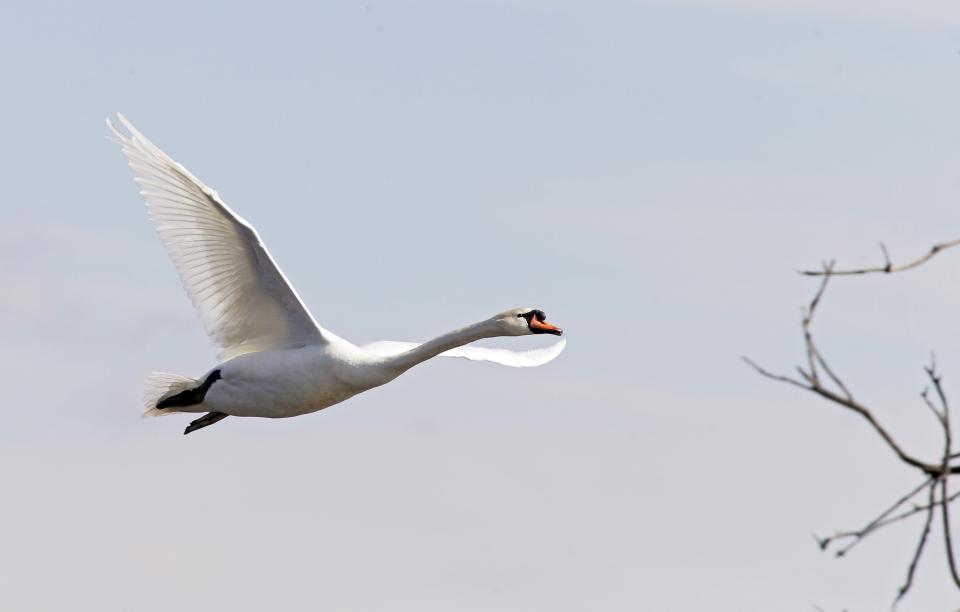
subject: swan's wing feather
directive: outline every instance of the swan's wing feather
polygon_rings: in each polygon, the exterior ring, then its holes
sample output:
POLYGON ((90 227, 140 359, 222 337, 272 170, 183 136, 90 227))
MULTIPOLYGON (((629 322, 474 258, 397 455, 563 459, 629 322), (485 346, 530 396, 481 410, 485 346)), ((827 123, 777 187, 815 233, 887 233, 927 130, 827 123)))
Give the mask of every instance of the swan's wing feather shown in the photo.
MULTIPOLYGON (((464 346, 452 349, 440 354, 441 357, 454 357, 463 358, 474 361, 486 361, 512 367, 534 367, 546 364, 556 358, 565 349, 566 339, 561 339, 553 345, 547 347, 522 351, 516 351, 508 349, 490 348, 471 346, 464 346)), ((390 341, 379 341, 360 347, 368 352, 376 355, 385 357, 399 354, 417 347, 419 343, 390 341)))
POLYGON ((147 206, 148 213, 177 269, 182 282, 222 360, 244 353, 272 349, 292 348, 326 341, 324 334, 275 263, 253 227, 230 209, 215 192, 145 138, 124 116, 117 115, 127 133, 120 132, 108 118, 107 123, 127 157, 147 206))

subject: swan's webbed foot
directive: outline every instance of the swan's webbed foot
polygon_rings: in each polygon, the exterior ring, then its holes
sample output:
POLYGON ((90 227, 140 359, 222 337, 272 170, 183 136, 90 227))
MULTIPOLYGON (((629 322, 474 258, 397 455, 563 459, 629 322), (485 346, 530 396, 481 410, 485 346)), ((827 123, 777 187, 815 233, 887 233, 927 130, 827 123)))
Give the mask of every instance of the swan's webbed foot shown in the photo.
POLYGON ((228 416, 227 414, 218 412, 210 412, 202 417, 191 422, 185 430, 184 435, 216 423, 228 416))
POLYGON ((221 378, 221 374, 220 370, 214 370, 200 386, 192 389, 187 389, 163 400, 156 404, 157 409, 164 409, 191 406, 202 403, 208 390, 215 382, 221 378))

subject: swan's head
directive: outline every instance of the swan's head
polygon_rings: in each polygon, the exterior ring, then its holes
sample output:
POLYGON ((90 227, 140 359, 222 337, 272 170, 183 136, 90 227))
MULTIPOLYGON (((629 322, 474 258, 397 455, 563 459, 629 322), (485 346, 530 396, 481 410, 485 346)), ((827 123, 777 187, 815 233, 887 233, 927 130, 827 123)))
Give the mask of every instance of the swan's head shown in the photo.
POLYGON ((514 336, 537 334, 551 334, 560 336, 564 333, 562 329, 547 322, 543 311, 535 308, 515 308, 496 315, 493 320, 498 323, 503 331, 503 335, 514 336))

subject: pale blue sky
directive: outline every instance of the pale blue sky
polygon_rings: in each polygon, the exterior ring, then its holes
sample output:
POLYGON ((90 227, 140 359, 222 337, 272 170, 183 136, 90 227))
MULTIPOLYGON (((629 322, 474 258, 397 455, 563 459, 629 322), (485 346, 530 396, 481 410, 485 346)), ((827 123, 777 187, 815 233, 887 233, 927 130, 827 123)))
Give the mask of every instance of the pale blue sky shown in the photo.
MULTIPOLYGON (((800 357, 798 308, 815 287, 792 272, 832 256, 850 265, 877 261, 880 239, 900 258, 960 235, 960 10, 950 3, 752 1, 566 2, 223 3, 24 3, 6 8, 0 23, 1 110, 0 253, 0 363, 5 379, 1 429, 0 608, 24 610, 640 610, 872 610, 886 608, 900 583, 919 525, 903 525, 838 563, 817 550, 809 534, 857 526, 915 482, 854 417, 758 378, 738 361, 742 353, 787 371, 800 357), (183 418, 140 420, 140 383, 151 369, 203 373, 215 358, 146 215, 119 149, 106 139, 105 116, 121 110, 148 136, 210 185, 255 226, 320 323, 350 340, 420 340, 518 304, 539 306, 568 331, 569 348, 555 363, 532 371, 456 362, 427 364, 392 384, 320 413, 284 421, 230 419, 192 436, 182 437, 183 418)), ((827 294, 821 329, 824 349, 911 449, 932 448, 939 434, 916 397, 929 351, 937 351, 949 392, 960 398, 959 254, 953 253, 897 279, 849 279, 827 294)), ((929 550, 905 610, 931 610, 958 601, 936 546, 929 550)))

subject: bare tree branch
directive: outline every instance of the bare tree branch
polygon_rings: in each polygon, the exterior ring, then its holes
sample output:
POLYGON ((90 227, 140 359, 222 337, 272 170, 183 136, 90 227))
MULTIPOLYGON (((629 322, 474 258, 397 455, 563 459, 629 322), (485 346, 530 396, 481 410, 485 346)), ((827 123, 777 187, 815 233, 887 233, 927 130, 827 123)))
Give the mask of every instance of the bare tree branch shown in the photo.
POLYGON ((840 532, 825 538, 814 537, 824 551, 841 541, 847 542, 834 553, 841 558, 867 537, 885 527, 923 513, 924 523, 908 566, 904 583, 899 588, 893 604, 894 608, 911 589, 920 559, 928 543, 935 512, 940 512, 947 560, 953 582, 960 590, 960 575, 954 550, 949 512, 951 504, 960 497, 960 491, 950 494, 949 477, 960 472, 960 452, 953 452, 950 406, 934 356, 924 370, 931 384, 920 394, 924 404, 931 410, 943 432, 943 446, 938 463, 927 462, 906 451, 879 421, 867 405, 854 399, 852 392, 835 369, 831 367, 817 345, 812 328, 814 318, 832 276, 898 272, 918 267, 936 256, 940 251, 960 245, 960 239, 935 245, 922 257, 901 265, 894 264, 885 245, 880 245, 884 260, 883 267, 843 270, 836 270, 832 261, 825 263, 820 271, 803 271, 805 275, 822 277, 819 287, 802 314, 802 330, 805 348, 805 367, 796 367, 798 378, 771 372, 744 356, 744 361, 761 375, 772 380, 794 386, 860 415, 904 464, 921 472, 924 478, 920 484, 900 497, 861 529, 840 532), (928 493, 926 503, 913 503, 912 508, 903 508, 925 489, 928 493))
POLYGON ((846 399, 852 402, 855 401, 852 394, 843 382, 834 372, 826 362, 821 353, 814 347, 817 360, 836 386, 842 390, 846 399))
MULTIPOLYGON (((804 378, 805 382, 790 377, 769 372, 748 358, 743 357, 744 361, 765 377, 799 387, 815 394, 831 402, 855 412, 869 422, 872 427, 903 462, 921 470, 932 476, 939 475, 942 470, 940 465, 928 463, 922 461, 904 451, 889 432, 881 425, 869 408, 853 399, 853 395, 837 374, 826 363, 826 359, 816 346, 811 327, 815 312, 822 299, 830 277, 832 262, 825 265, 823 279, 814 297, 804 311, 803 328, 809 371, 798 369, 799 374, 804 378), (833 382, 841 391, 841 395, 823 386, 816 373, 814 363, 821 363, 833 382)), ((960 465, 955 468, 960 473, 960 465)))
POLYGON ((921 484, 902 496, 898 500, 860 530, 840 532, 825 538, 817 538, 821 548, 825 550, 834 542, 841 539, 853 539, 851 543, 834 553, 838 557, 842 557, 857 544, 870 534, 893 521, 889 516, 923 490, 935 482, 935 479, 927 478, 921 484))
POLYGON ((931 528, 934 513, 936 506, 934 500, 936 489, 936 480, 931 480, 926 484, 929 488, 929 501, 926 507, 926 519, 913 556, 909 565, 905 582, 899 589, 893 607, 906 595, 912 585, 916 569, 923 551, 926 545, 931 528))
POLYGON ((885 246, 881 243, 881 248, 886 263, 882 266, 857 269, 833 270, 828 273, 823 270, 808 270, 800 271, 801 274, 809 276, 820 276, 831 275, 835 276, 852 275, 861 275, 875 273, 891 273, 904 271, 918 267, 931 259, 942 251, 951 248, 960 244, 960 239, 933 245, 927 253, 919 258, 904 264, 898 265, 892 264, 889 255, 885 246))
MULTIPOLYGON (((766 370, 745 356, 742 356, 741 359, 761 375, 768 378, 796 386, 806 390, 810 388, 807 384, 783 375, 777 375, 766 370)), ((806 374, 801 371, 802 374, 806 374)))
POLYGON ((921 397, 925 404, 931 411, 937 420, 942 426, 943 420, 944 419, 943 415, 936 407, 931 400, 929 396, 929 388, 927 388, 921 393, 921 397))
POLYGON ((812 384, 818 384, 818 377, 816 366, 818 359, 818 353, 814 344, 812 334, 810 330, 817 307, 826 289, 834 263, 833 261, 823 264, 824 273, 823 279, 817 292, 805 310, 802 322, 802 327, 805 339, 808 365, 808 374, 812 384))
MULTIPOLYGON (((935 509, 941 505, 941 499, 937 498, 931 503, 919 505, 915 505, 911 508, 881 521, 874 527, 874 531, 880 528, 900 521, 908 518, 914 515, 930 510, 931 508, 935 509)), ((950 495, 947 499, 948 505, 960 497, 960 490, 950 495)), ((842 532, 831 537, 835 539, 855 534, 857 532, 842 532)), ((926 484, 938 482, 939 478, 933 478, 925 482, 926 484)))
POLYGON ((943 524, 944 541, 950 573, 955 585, 960 589, 960 575, 958 571, 952 543, 950 518, 948 505, 949 505, 948 483, 951 470, 949 465, 952 452, 952 435, 949 404, 941 383, 941 377, 937 374, 935 361, 932 360, 931 366, 925 369, 937 393, 941 406, 940 413, 942 417, 941 421, 944 434, 944 449, 940 482, 941 492, 939 505, 943 524))

